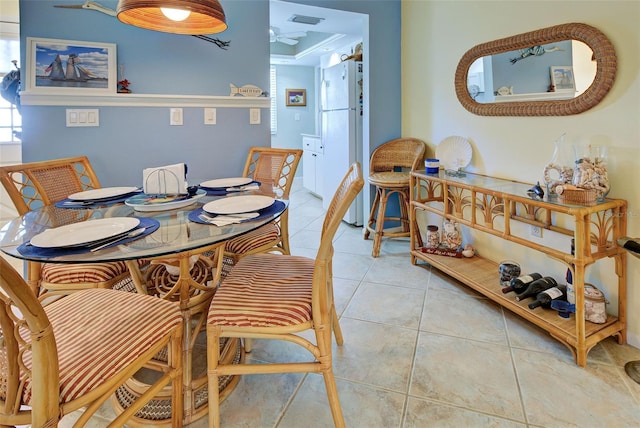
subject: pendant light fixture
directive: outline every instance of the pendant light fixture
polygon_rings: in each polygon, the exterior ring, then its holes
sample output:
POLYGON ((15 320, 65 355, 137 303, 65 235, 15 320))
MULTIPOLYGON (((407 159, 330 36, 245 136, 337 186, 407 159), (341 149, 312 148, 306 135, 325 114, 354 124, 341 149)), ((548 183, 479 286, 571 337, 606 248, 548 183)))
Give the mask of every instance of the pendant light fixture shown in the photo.
POLYGON ((198 35, 219 33, 227 29, 225 14, 218 0, 119 0, 116 11, 117 18, 123 23, 151 30, 179 34, 198 35))

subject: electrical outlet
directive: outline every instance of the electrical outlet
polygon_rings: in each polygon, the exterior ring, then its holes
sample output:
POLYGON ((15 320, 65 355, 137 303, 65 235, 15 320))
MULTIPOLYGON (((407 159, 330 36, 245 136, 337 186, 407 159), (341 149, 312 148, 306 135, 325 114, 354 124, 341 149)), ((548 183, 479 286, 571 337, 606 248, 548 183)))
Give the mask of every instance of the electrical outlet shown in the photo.
POLYGON ((539 226, 530 225, 530 235, 535 237, 542 238, 542 228, 539 226))

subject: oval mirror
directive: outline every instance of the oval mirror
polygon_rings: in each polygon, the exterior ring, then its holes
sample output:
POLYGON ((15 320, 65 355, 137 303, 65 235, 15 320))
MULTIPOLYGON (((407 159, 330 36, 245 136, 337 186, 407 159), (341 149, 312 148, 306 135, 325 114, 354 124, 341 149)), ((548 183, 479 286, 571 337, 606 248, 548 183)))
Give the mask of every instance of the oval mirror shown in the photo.
POLYGON ((583 23, 569 23, 530 32, 478 45, 467 51, 458 64, 455 77, 455 88, 458 99, 467 110, 475 114, 487 116, 556 116, 577 114, 596 106, 609 91, 615 79, 617 64, 615 49, 607 37, 596 28, 583 23))

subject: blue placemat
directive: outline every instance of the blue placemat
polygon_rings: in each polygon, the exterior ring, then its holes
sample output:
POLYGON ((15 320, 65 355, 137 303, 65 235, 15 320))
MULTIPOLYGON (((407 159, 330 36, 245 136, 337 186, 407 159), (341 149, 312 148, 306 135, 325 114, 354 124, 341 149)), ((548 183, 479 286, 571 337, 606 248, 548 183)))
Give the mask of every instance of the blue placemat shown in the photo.
MULTIPOLYGON (((59 248, 43 248, 30 245, 30 243, 24 243, 17 248, 19 253, 26 257, 44 257, 49 258, 87 253, 91 251, 91 247, 79 246, 59 248)), ((105 249, 118 245, 125 244, 144 237, 156 231, 160 225, 158 221, 152 218, 147 218, 137 217, 140 221, 139 225, 135 228, 146 227, 145 231, 141 234, 133 237, 116 242, 104 248, 105 249)))
POLYGON ((78 209, 91 209, 101 207, 109 206, 124 202, 127 199, 142 192, 140 191, 136 191, 110 199, 105 200, 93 201, 80 201, 69 199, 67 198, 57 202, 54 205, 59 208, 78 209))
POLYGON ((261 184, 261 182, 255 180, 243 186, 231 186, 223 188, 215 188, 199 186, 199 188, 205 190, 209 196, 224 196, 230 193, 240 193, 243 191, 227 191, 228 188, 249 186, 257 184, 259 187, 261 184))
MULTIPOLYGON (((261 210, 258 210, 259 216, 254 218, 241 221, 241 222, 258 221, 274 215, 283 211, 285 207, 285 203, 281 201, 277 200, 271 205, 261 210)), ((204 213, 208 216, 214 218, 216 217, 216 215, 205 212, 202 207, 196 209, 189 212, 188 216, 189 220, 196 223, 203 224, 214 225, 199 218, 199 214, 200 215, 204 213)))

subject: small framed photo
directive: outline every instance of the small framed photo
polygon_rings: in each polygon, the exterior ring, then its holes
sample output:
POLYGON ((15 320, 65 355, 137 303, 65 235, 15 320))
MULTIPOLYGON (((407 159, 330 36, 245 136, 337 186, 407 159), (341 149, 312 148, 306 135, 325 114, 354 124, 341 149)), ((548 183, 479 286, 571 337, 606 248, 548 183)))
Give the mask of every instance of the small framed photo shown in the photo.
POLYGON ((27 37, 26 61, 25 92, 31 93, 50 94, 115 94, 117 87, 116 56, 116 45, 107 43, 35 38, 27 37))
POLYGON ((574 75, 572 66, 551 66, 550 69, 551 79, 551 83, 553 87, 556 92, 576 92, 574 75))
POLYGON ((286 106, 306 106, 306 89, 286 89, 286 106))

